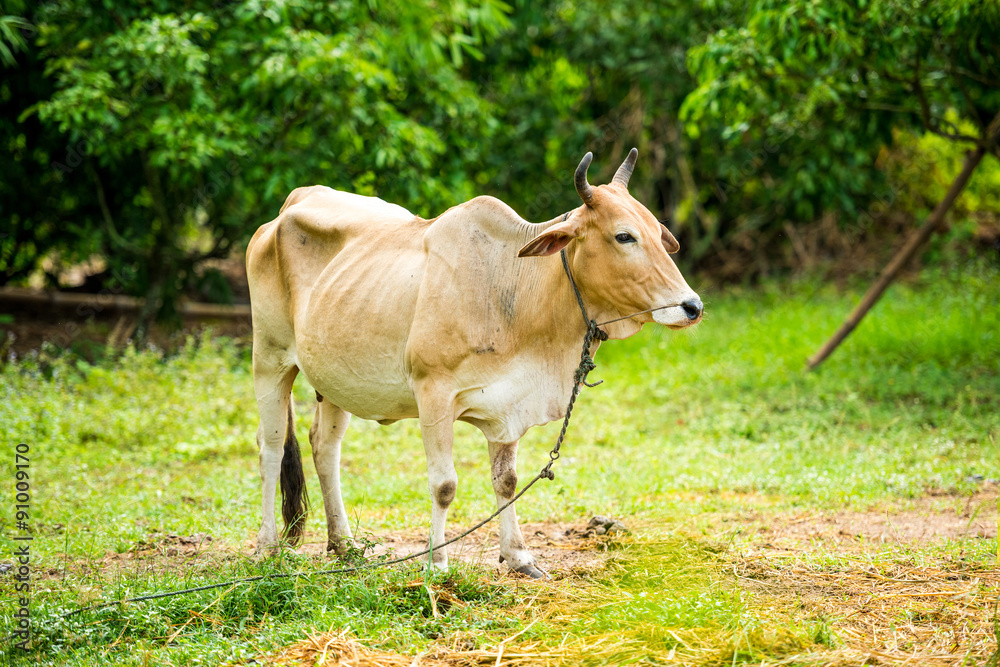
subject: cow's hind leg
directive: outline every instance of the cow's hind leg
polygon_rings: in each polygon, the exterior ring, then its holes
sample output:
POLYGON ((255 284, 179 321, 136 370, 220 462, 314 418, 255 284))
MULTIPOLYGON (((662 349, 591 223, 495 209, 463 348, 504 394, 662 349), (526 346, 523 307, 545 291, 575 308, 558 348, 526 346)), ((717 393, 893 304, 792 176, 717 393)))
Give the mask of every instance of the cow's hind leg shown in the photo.
MULTIPOLYGON (((533 558, 527 549, 518 522, 515 506, 511 505, 501 513, 499 518, 500 546, 500 557, 512 570, 536 578, 545 578, 545 573, 538 568, 533 558)), ((492 481, 496 497, 498 508, 511 500, 517 491, 517 476, 516 465, 518 441, 511 443, 489 443, 492 481)))
POLYGON ((350 421, 350 414, 317 394, 318 401, 315 418, 309 433, 315 467, 319 477, 325 509, 328 536, 327 549, 343 556, 352 544, 352 536, 341 494, 340 475, 341 443, 350 421))
POLYGON ((261 371, 259 360, 255 359, 254 378, 260 421, 257 436, 262 492, 262 523, 257 538, 256 552, 260 555, 264 550, 278 546, 278 535, 275 517, 276 488, 280 477, 283 494, 283 514, 286 524, 285 538, 294 544, 301 535, 305 516, 305 489, 292 416, 290 396, 293 382, 298 371, 296 367, 286 367, 274 372, 261 371))

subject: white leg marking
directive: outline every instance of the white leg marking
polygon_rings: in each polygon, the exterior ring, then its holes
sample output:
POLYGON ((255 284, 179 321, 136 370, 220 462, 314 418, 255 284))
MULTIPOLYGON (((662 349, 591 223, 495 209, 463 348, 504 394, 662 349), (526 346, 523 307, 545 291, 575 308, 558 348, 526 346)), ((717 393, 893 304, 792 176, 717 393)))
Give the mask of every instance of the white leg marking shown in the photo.
POLYGON ((431 406, 421 405, 421 432, 427 460, 429 485, 432 502, 432 540, 434 548, 431 561, 434 567, 445 570, 448 566, 447 548, 437 548, 446 541, 445 528, 448 509, 456 494, 458 478, 452 460, 453 420, 449 417, 435 417, 431 406))
POLYGON ((255 387, 260 418, 260 423, 257 434, 257 442, 259 449, 259 465, 262 484, 262 523, 257 538, 256 553, 260 554, 266 549, 274 547, 278 544, 278 534, 275 518, 276 489, 279 477, 286 431, 291 387, 298 369, 285 370, 284 375, 266 375, 255 373, 255 387))
MULTIPOLYGON (((491 463, 491 475, 498 508, 512 499, 517 490, 517 473, 516 468, 518 441, 511 443, 489 443, 489 451, 491 463)), ((512 505, 503 511, 499 518, 500 554, 510 568, 516 570, 534 566, 535 561, 526 547, 519 525, 515 506, 512 505)))
POLYGON ((327 550, 342 554, 346 552, 352 536, 345 507, 342 498, 340 474, 341 444, 345 433, 349 425, 351 415, 324 398, 318 402, 315 418, 310 431, 310 440, 314 462, 319 477, 327 523, 328 539, 327 550))

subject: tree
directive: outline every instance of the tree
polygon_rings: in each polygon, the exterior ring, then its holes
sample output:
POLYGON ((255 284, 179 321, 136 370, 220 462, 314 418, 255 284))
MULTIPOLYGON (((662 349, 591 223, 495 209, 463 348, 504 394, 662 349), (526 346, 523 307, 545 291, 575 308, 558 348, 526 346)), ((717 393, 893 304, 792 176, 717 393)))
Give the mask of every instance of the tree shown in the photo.
POLYGON ((1000 157, 1000 41, 1000 6, 987 0, 952 0, 934 3, 905 0, 834 0, 830 2, 759 0, 751 5, 744 28, 720 30, 701 46, 692 50, 688 61, 700 84, 684 103, 685 118, 693 125, 723 122, 732 141, 771 144, 790 127, 813 143, 810 152, 796 154, 798 178, 790 181, 789 197, 799 205, 833 207, 840 198, 843 210, 855 212, 858 197, 867 194, 844 176, 871 173, 875 151, 892 140, 893 127, 911 128, 968 144, 972 149, 948 193, 920 230, 911 238, 831 341, 809 361, 816 367, 856 325, 939 223, 985 154, 1000 157))
MULTIPOLYGON (((3 206, 33 234, 46 227, 59 229, 62 241, 75 248, 92 247, 129 278, 123 288, 147 299, 140 319, 144 327, 154 316, 169 317, 182 290, 211 277, 197 271, 203 260, 224 256, 276 213, 288 191, 303 184, 320 183, 418 205, 418 213, 428 214, 472 193, 464 166, 476 160, 492 130, 491 108, 457 72, 464 58, 479 55, 477 44, 506 27, 505 4, 491 0, 474 3, 399 2, 330 4, 314 0, 291 3, 247 2, 219 4, 207 1, 120 3, 109 14, 96 3, 56 0, 41 3, 28 18, 38 29, 36 65, 44 68, 45 80, 21 120, 40 133, 57 132, 66 152, 42 151, 51 162, 43 177, 56 190, 74 193, 72 206, 47 206, 41 218, 32 200, 17 200, 17 191, 31 184, 11 173, 3 206)), ((19 139, 34 154, 33 136, 19 127, 19 139)))
POLYGON ((497 153, 507 159, 495 169, 497 180, 491 183, 514 202, 524 202, 527 217, 575 205, 572 189, 538 177, 539 172, 570 174, 582 153, 592 149, 596 155, 596 180, 609 179, 630 147, 639 147, 641 164, 631 182, 631 191, 664 219, 670 220, 685 246, 684 259, 703 257, 716 237, 720 218, 727 218, 720 202, 707 207, 721 154, 713 149, 709 129, 703 147, 689 143, 678 120, 681 105, 696 83, 686 70, 686 51, 737 16, 737 2, 695 3, 672 1, 657 3, 601 2, 584 0, 577 2, 519 2, 510 16, 514 29, 485 49, 486 60, 474 64, 472 78, 483 82, 483 96, 502 100, 497 153))

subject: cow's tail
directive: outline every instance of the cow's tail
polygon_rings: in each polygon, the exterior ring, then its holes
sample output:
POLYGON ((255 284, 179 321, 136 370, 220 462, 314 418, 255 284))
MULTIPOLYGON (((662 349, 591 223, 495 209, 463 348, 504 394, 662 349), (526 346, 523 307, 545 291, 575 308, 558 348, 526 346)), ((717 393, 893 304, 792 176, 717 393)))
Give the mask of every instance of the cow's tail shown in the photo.
POLYGON ((294 546, 299 542, 304 532, 309 503, 299 445, 294 432, 294 414, 290 399, 286 434, 280 472, 280 484, 282 495, 282 514, 285 525, 283 537, 288 543, 294 546))

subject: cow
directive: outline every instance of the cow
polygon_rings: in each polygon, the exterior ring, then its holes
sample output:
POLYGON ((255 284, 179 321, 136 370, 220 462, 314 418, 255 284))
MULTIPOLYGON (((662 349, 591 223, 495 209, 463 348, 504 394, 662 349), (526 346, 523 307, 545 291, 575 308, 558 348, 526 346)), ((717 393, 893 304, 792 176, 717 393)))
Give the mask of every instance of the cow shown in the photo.
MULTIPOLYGON (((306 508, 304 478, 289 394, 300 371, 316 391, 317 405, 309 436, 326 514, 328 550, 342 555, 353 546, 353 539, 341 493, 341 443, 352 415, 385 424, 408 418, 418 418, 426 457, 431 503, 431 564, 446 569, 445 521, 459 484, 452 457, 453 425, 457 419, 479 428, 487 441, 493 486, 499 508, 516 494, 518 441, 530 427, 562 418, 570 397, 586 329, 570 277, 574 280, 586 311, 594 321, 617 320, 601 327, 609 339, 626 339, 650 322, 681 330, 702 320, 702 302, 686 282, 670 256, 680 249, 675 236, 626 190, 638 153, 633 148, 609 185, 591 186, 586 175, 593 155, 587 152, 574 174, 582 205, 547 222, 531 224, 499 199, 482 195, 428 220, 380 199, 315 186, 298 188, 289 195, 276 218, 258 228, 247 249, 253 327, 253 377, 260 420, 257 436, 262 493, 262 522, 255 548, 260 555, 280 545, 275 519, 276 487, 280 478, 285 541, 295 546, 302 535, 306 508)), ((513 504, 499 516, 500 559, 514 571, 537 578, 546 576, 526 547, 513 504)), ((595 339, 589 352, 595 353, 601 342, 595 339)))

